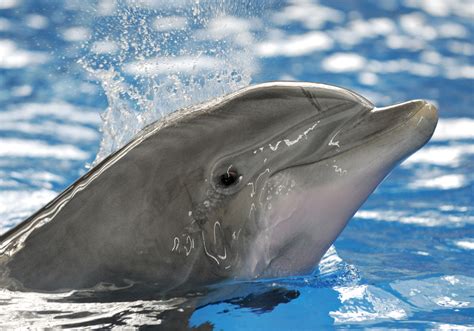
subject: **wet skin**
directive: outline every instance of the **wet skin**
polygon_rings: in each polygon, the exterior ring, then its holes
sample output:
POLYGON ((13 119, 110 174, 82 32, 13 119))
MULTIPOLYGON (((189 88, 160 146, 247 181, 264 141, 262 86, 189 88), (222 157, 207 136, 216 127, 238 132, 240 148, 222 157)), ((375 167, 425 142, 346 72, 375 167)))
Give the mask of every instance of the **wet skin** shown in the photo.
POLYGON ((399 163, 425 144, 431 136, 437 123, 437 109, 427 101, 417 100, 377 109, 367 100, 351 91, 323 84, 276 82, 257 85, 195 107, 178 111, 144 129, 131 142, 85 174, 50 203, 0 238, 0 284, 5 287, 23 290, 57 291, 91 288, 106 284, 121 286, 134 283, 150 284, 164 292, 180 289, 190 289, 228 279, 247 279, 305 274, 313 269, 352 216, 386 175, 399 163))

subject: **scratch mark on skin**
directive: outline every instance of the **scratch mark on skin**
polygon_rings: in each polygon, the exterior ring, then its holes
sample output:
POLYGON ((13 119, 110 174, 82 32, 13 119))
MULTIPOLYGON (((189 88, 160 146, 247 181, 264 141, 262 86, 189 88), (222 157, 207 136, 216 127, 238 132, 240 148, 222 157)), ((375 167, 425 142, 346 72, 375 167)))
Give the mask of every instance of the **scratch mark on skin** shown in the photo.
POLYGON ((307 140, 307 137, 308 133, 314 130, 316 126, 320 123, 320 120, 318 120, 315 124, 306 130, 305 130, 303 134, 304 134, 304 135, 307 140))
POLYGON ((418 127, 424 118, 425 117, 421 116, 416 125, 416 127, 418 127))
POLYGON ((214 260, 217 264, 218 265, 220 265, 220 263, 218 259, 214 256, 208 252, 205 241, 204 232, 201 232, 202 236, 204 251, 205 249, 205 254, 214 260))
POLYGON ((284 141, 287 146, 291 146, 299 142, 303 137, 306 139, 308 139, 307 135, 312 131, 314 130, 316 126, 321 122, 319 121, 317 121, 317 122, 307 129, 294 140, 286 139, 284 139, 284 141))
POLYGON ((216 244, 216 230, 217 226, 221 227, 219 222, 217 220, 214 225, 214 244, 216 244))
POLYGON ((268 167, 266 170, 259 174, 259 175, 253 184, 253 182, 251 182, 247 183, 248 186, 252 186, 252 191, 250 195, 251 198, 255 196, 256 192, 256 187, 261 176, 268 172, 269 174, 270 170, 268 167))
POLYGON ((255 194, 255 187, 253 182, 250 182, 246 185, 248 186, 252 186, 252 191, 250 195, 250 197, 253 197, 255 194))
POLYGON ((173 251, 178 250, 180 241, 178 237, 175 237, 173 241, 173 248, 170 250, 173 251))
MULTIPOLYGON (((217 243, 217 240, 216 231, 218 225, 222 230, 220 222, 216 221, 214 225, 214 245, 218 244, 217 243)), ((221 260, 225 260, 227 256, 226 252, 226 248, 224 246, 224 255, 221 255, 217 254, 217 257, 221 259, 221 260)))
POLYGON ((226 253, 226 249, 224 246, 224 255, 218 255, 220 254, 217 255, 221 260, 225 260, 227 257, 226 253))
MULTIPOLYGON (((257 187, 258 183, 258 182, 261 177, 262 176, 266 173, 269 173, 270 171, 270 170, 268 167, 265 171, 260 174, 259 175, 256 180, 255 183, 257 187)), ((258 199, 258 201, 261 206, 263 205, 261 200, 263 192, 264 192, 265 186, 265 185, 261 188, 260 193, 258 199)))
POLYGON ((285 143, 288 147, 293 145, 297 143, 303 138, 303 134, 300 134, 295 140, 285 139, 284 140, 285 143))
POLYGON ((281 141, 278 141, 275 145, 269 144, 269 146, 272 151, 276 151, 281 143, 283 141, 279 140, 281 141))
MULTIPOLYGON (((279 146, 283 141, 287 146, 291 146, 295 144, 300 141, 303 137, 306 139, 308 138, 308 134, 315 129, 315 127, 320 123, 319 119, 317 122, 307 129, 294 140, 286 139, 278 141, 275 145, 269 144, 268 145, 272 151, 276 151, 279 147, 279 146)), ((255 150, 254 153, 255 155, 255 150)))
POLYGON ((347 173, 347 170, 344 170, 336 165, 333 165, 333 169, 334 168, 336 173, 344 174, 347 173))
POLYGON ((262 176, 266 173, 268 173, 271 171, 269 170, 271 169, 267 168, 261 173, 260 173, 255 182, 256 185, 258 185, 258 182, 261 177, 262 176))
POLYGON ((334 139, 338 134, 340 131, 341 130, 337 131, 335 135, 333 136, 328 144, 328 146, 337 146, 339 149, 340 147, 339 141, 334 141, 334 139))
POLYGON ((186 252, 186 256, 188 256, 194 247, 194 239, 193 239, 188 235, 186 239, 186 244, 190 245, 189 246, 189 248, 185 246, 183 246, 186 252))
MULTIPOLYGON (((258 201, 261 207, 263 207, 263 203, 262 198, 263 195, 265 190, 265 186, 263 186, 260 191, 259 198, 258 196, 258 201)), ((269 193, 268 190, 267 193, 269 193)))
POLYGON ((242 229, 239 229, 237 233, 234 231, 233 232, 232 236, 233 240, 237 240, 239 237, 240 233, 242 229))
POLYGON ((252 212, 255 212, 256 208, 255 204, 253 202, 250 207, 249 216, 250 219, 251 217, 252 212))

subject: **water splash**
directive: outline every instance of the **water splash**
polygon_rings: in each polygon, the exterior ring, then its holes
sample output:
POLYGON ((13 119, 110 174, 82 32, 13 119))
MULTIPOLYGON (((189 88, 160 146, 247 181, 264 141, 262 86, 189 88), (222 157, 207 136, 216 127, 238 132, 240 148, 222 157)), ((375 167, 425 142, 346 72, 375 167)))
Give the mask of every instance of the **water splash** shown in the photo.
POLYGON ((265 3, 256 5, 246 1, 235 3, 231 1, 177 1, 171 2, 159 1, 130 0, 102 3, 93 10, 97 20, 90 39, 82 46, 86 53, 78 62, 101 84, 108 101, 108 108, 102 115, 102 127, 103 137, 95 164, 125 144, 146 125, 159 119, 170 112, 231 92, 248 85, 256 68, 256 60, 251 47, 257 37, 255 31, 263 29, 261 17, 266 7, 265 3))

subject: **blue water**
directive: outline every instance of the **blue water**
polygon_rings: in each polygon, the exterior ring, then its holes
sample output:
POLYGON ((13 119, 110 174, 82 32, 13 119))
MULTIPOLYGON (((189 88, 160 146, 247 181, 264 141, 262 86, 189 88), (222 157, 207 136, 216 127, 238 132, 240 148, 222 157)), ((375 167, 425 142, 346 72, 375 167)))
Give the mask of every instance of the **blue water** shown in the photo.
MULTIPOLYGON (((176 1, 171 5, 163 1, 106 1, 0 0, 0 228, 2 232, 17 224, 54 197, 87 170, 87 166, 118 147, 145 124, 172 110, 254 83, 272 80, 292 80, 330 83, 355 90, 381 106, 412 99, 428 99, 438 104, 441 119, 432 141, 394 171, 380 186, 351 221, 314 274, 303 277, 240 285, 230 294, 208 299, 191 311, 181 310, 181 298, 165 302, 151 300, 81 303, 65 300, 70 294, 15 293, 1 289, 0 324, 6 326, 120 326, 168 325, 173 318, 194 327, 212 326, 217 330, 311 330, 333 328, 474 328, 474 49, 474 2, 467 0, 344 1, 234 2, 196 2, 176 1), (168 63, 163 57, 180 57, 178 63, 168 63), (161 59, 145 66, 139 62, 157 57, 161 59)), ((235 285, 220 288, 224 293, 235 285)))

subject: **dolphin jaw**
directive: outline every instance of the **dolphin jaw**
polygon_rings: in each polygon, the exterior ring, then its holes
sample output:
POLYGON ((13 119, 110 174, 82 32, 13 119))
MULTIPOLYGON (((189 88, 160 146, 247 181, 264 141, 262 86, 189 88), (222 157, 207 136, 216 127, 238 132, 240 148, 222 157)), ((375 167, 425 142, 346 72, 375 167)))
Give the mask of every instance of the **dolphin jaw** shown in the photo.
MULTIPOLYGON (((438 114, 435 105, 423 100, 415 100, 393 106, 381 108, 374 108, 367 112, 358 114, 343 125, 339 139, 332 139, 333 132, 323 151, 318 148, 309 162, 298 163, 287 167, 271 174, 267 180, 279 181, 280 176, 290 176, 300 173, 299 185, 307 187, 291 199, 296 205, 301 204, 307 206, 303 208, 293 206, 283 199, 280 211, 289 214, 285 219, 277 220, 260 234, 258 247, 254 247, 255 251, 260 251, 260 256, 253 256, 251 265, 247 265, 247 276, 256 273, 265 277, 277 277, 305 273, 312 263, 314 267, 342 230, 353 215, 373 191, 395 166, 424 145, 431 137, 437 124, 438 114), (287 228, 299 229, 302 234, 314 233, 308 244, 313 253, 303 256, 299 254, 301 250, 273 247, 274 242, 285 242, 284 234, 287 228), (281 270, 280 259, 292 262, 292 269, 281 270), (335 211, 323 216, 320 209, 332 204, 335 211), (349 135, 344 139, 344 130, 356 130, 358 135, 349 135), (294 212, 307 208, 311 210, 303 215, 293 215, 294 212), (353 119, 360 121, 359 127, 354 123, 353 119), (325 234, 325 238, 318 237, 321 232, 325 234), (313 178, 302 178, 309 176, 314 173, 313 178), (319 170, 324 174, 316 174, 319 170)), ((273 200, 273 209, 278 208, 279 203, 273 200)))

